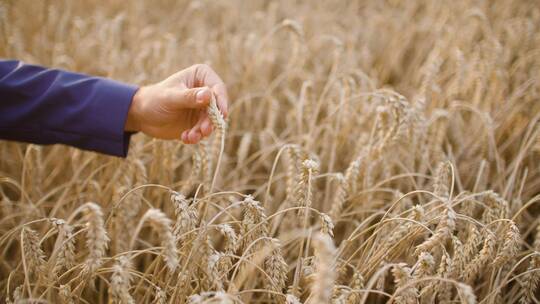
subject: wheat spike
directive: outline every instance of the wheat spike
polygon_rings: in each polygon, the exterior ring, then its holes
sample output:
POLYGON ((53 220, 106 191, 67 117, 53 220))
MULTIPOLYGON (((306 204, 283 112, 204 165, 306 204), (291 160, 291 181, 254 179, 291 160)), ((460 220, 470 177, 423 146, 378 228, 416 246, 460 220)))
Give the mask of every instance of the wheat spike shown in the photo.
POLYGON ((348 304, 355 304, 359 303, 361 299, 360 297, 361 293, 357 291, 360 289, 364 289, 365 287, 365 282, 364 278, 360 272, 356 270, 355 271, 352 278, 351 287, 351 291, 348 295, 346 302, 348 304))
POLYGON ((39 237, 36 231, 28 227, 24 227, 21 231, 21 239, 22 259, 24 259, 28 268, 29 273, 34 275, 41 276, 46 274, 45 263, 45 255, 41 247, 39 237))
MULTIPOLYGON (((522 285, 522 295, 520 299, 520 303, 523 304, 532 303, 536 300, 535 295, 538 285, 540 282, 540 271, 537 270, 540 269, 540 258, 538 255, 534 255, 530 260, 529 265, 527 269, 528 273, 524 277, 522 285)), ((540 252, 540 224, 537 224, 535 238, 533 244, 533 248, 536 252, 540 252)))
POLYGON ((317 264, 314 282, 311 289, 311 295, 308 303, 317 304, 323 304, 330 303, 335 281, 335 274, 333 265, 333 261, 335 256, 335 248, 332 239, 327 234, 318 234, 314 236, 313 243, 315 251, 316 263, 317 264))
POLYGON ((221 159, 224 151, 226 126, 227 126, 222 114, 218 108, 216 98, 214 94, 212 94, 210 103, 208 107, 208 114, 213 125, 217 130, 218 137, 216 141, 217 145, 212 151, 212 155, 217 155, 217 159, 216 164, 214 169, 215 171, 210 187, 210 193, 213 189, 219 172, 219 168, 221 163, 221 159))
POLYGON ((171 200, 175 208, 176 220, 174 227, 174 234, 178 240, 187 243, 191 242, 194 238, 194 234, 193 230, 195 229, 198 222, 198 212, 196 208, 190 204, 183 194, 174 191, 171 195, 171 200))
POLYGON ((291 294, 287 294, 286 297, 286 304, 301 304, 300 300, 295 296, 291 294))
POLYGON ((450 183, 450 179, 451 165, 449 162, 443 162, 439 164, 436 173, 433 188, 434 188, 434 192, 437 196, 445 198, 449 196, 450 183))
MULTIPOLYGON (((268 235, 268 224, 266 218, 267 218, 264 209, 259 202, 254 200, 252 196, 247 196, 242 203, 245 207, 241 227, 241 248, 246 248, 254 241, 260 237, 268 235)), ((257 248, 252 248, 255 252, 262 244, 258 242, 257 248)))
POLYGON ((465 271, 465 267, 474 257, 478 251, 478 247, 482 242, 482 236, 480 232, 474 225, 470 225, 468 231, 468 237, 466 242, 461 251, 455 257, 456 261, 456 266, 459 270, 460 273, 463 273, 465 271))
POLYGON ((217 226, 217 228, 224 237, 225 248, 224 248, 226 253, 231 254, 235 252, 238 246, 238 239, 235 231, 234 230, 230 225, 226 224, 221 224, 217 226))
POLYGON ((167 302, 167 296, 165 291, 158 287, 156 287, 155 295, 153 300, 153 304, 166 304, 167 302))
POLYGON ((127 304, 131 304, 135 303, 129 291, 132 278, 131 274, 132 266, 128 256, 120 256, 115 263, 112 268, 113 272, 111 278, 111 283, 109 291, 110 296, 114 303, 127 304))
POLYGON ((75 304, 76 302, 76 298, 71 289, 69 285, 60 285, 59 288, 59 297, 61 301, 62 304, 75 304))
POLYGON ((176 250, 176 238, 172 231, 172 222, 163 212, 158 209, 149 209, 143 216, 141 222, 145 222, 149 223, 152 228, 158 233, 161 243, 163 247, 163 252, 164 258, 170 271, 173 272, 178 265, 178 258, 176 250))
POLYGON ((406 287, 404 289, 400 289, 399 295, 398 293, 395 298, 396 303, 402 303, 404 304, 415 303, 418 296, 418 290, 413 286, 405 287, 412 279, 412 270, 403 263, 400 263, 392 267, 392 272, 397 289, 398 288, 406 287))
MULTIPOLYGON (((319 164, 315 160, 311 159, 307 159, 302 162, 302 167, 299 178, 299 182, 295 188, 295 196, 298 200, 297 202, 297 206, 302 207, 311 207, 313 198, 313 185, 311 185, 311 181, 314 175, 318 172, 319 168, 319 164)), ((299 215, 302 216, 307 212, 304 208, 299 211, 299 215)))
POLYGON ((107 232, 104 225, 102 208, 94 202, 88 202, 83 207, 85 212, 84 219, 86 223, 86 244, 89 250, 89 254, 86 259, 84 266, 85 266, 85 271, 90 274, 94 274, 98 268, 102 265, 102 258, 105 256, 108 245, 109 239, 107 232))
POLYGON ((438 245, 444 246, 446 240, 450 238, 455 228, 455 221, 456 215, 454 211, 451 206, 447 205, 439 223, 434 234, 427 240, 418 246, 417 247, 415 253, 418 254, 421 252, 427 251, 438 245))
POLYGON ((268 274, 270 278, 269 282, 266 283, 267 289, 281 293, 286 286, 288 266, 282 255, 281 247, 280 243, 278 239, 272 239, 275 249, 271 253, 265 260, 264 265, 265 270, 268 274))
POLYGON ((457 286, 457 290, 462 303, 469 304, 476 304, 476 297, 473 290, 469 285, 459 282, 458 282, 457 286))
POLYGON ((496 240, 495 234, 489 230, 486 230, 483 246, 481 250, 467 266, 463 275, 463 279, 470 284, 472 284, 482 269, 486 264, 490 258, 493 258, 495 254, 496 240))
MULTIPOLYGON (((419 255, 417 263, 413 273, 413 279, 418 280, 431 275, 433 274, 435 263, 433 256, 428 252, 421 252, 419 255)), ((418 283, 421 287, 425 285, 427 283, 422 282, 418 283)))
POLYGON ((334 224, 330 216, 326 214, 321 212, 319 215, 321 222, 321 232, 324 233, 328 234, 330 237, 334 237, 334 233, 333 232, 334 228, 334 224))
POLYGON ((340 181, 338 187, 336 195, 329 214, 330 214, 331 218, 337 221, 341 215, 346 203, 347 198, 351 195, 357 192, 357 185, 358 179, 360 175, 360 169, 363 163, 364 157, 362 153, 358 158, 351 162, 345 173, 344 178, 339 180, 340 181))
POLYGON ((63 220, 59 219, 52 219, 51 221, 58 231, 57 239, 55 244, 55 248, 56 256, 54 260, 52 255, 51 259, 54 263, 51 274, 54 276, 58 276, 59 273, 64 269, 68 269, 72 267, 75 263, 75 239, 73 235, 73 227, 67 223, 63 220))
POLYGON ((514 222, 510 222, 507 226, 506 232, 504 236, 504 242, 497 255, 493 263, 494 267, 500 267, 507 262, 516 256, 520 249, 521 236, 518 228, 514 222))

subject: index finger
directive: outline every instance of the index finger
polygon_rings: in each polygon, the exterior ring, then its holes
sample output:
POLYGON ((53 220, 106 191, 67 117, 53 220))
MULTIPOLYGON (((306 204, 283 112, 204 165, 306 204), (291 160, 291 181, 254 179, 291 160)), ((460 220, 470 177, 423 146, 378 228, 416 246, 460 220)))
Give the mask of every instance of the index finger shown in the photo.
POLYGON ((194 66, 195 68, 194 74, 195 82, 195 86, 207 86, 211 88, 216 95, 217 99, 217 104, 224 117, 226 118, 228 114, 228 95, 225 83, 223 81, 215 71, 209 66, 205 64, 199 64, 194 66))

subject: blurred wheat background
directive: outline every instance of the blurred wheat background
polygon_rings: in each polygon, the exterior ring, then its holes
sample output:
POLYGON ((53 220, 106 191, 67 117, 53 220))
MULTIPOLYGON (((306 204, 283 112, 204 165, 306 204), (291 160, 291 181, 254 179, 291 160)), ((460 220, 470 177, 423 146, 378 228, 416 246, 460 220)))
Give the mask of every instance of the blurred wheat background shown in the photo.
POLYGON ((196 63, 210 64, 226 82, 232 102, 227 126, 200 146, 154 140, 139 134, 133 138, 127 160, 77 150, 59 145, 46 147, 2 141, 0 145, 0 303, 539 303, 535 296, 540 278, 540 231, 539 227, 540 171, 540 2, 521 0, 481 1, 224 1, 69 1, 1 0, 0 5, 0 57, 104 76, 140 85, 156 82, 179 70, 196 63), (218 165, 220 135, 225 137, 224 153, 218 165), (217 168, 215 187, 210 187, 217 168))

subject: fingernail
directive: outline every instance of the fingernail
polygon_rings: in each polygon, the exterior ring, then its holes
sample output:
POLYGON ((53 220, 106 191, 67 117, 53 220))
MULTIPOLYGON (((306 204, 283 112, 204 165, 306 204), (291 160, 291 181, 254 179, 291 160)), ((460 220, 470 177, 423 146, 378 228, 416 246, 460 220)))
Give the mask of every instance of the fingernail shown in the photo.
POLYGON ((198 102, 203 102, 209 98, 210 91, 207 89, 206 88, 199 90, 196 94, 197 103, 198 102))

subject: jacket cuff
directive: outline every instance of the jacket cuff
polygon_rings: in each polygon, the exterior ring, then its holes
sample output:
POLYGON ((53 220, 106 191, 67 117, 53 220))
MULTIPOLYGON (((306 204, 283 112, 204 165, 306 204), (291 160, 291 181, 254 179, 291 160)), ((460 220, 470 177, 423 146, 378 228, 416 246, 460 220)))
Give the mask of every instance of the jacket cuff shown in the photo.
POLYGON ((126 132, 124 129, 131 103, 134 95, 139 88, 136 86, 100 77, 100 81, 96 82, 96 86, 94 91, 95 95, 92 97, 93 103, 92 107, 96 112, 96 128, 102 139, 107 139, 108 143, 100 144, 101 141, 95 141, 96 146, 88 148, 96 151, 116 156, 126 157, 128 152, 131 136, 136 132, 126 132))

